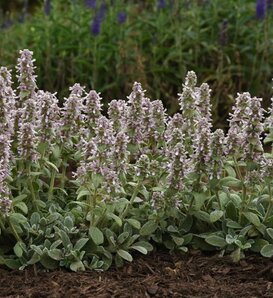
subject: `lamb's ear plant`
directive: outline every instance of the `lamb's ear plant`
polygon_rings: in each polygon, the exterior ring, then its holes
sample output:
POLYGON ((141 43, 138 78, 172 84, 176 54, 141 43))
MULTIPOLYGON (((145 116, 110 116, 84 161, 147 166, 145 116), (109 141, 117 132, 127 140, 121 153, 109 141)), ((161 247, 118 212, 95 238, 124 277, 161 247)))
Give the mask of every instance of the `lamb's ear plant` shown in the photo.
POLYGON ((13 90, 10 71, 5 68, 0 69, 0 263, 10 268, 41 267, 51 270, 62 267, 75 271, 90 269, 95 270, 106 270, 111 266, 121 266, 126 262, 132 262, 136 253, 147 254, 157 247, 185 253, 192 247, 204 250, 218 251, 220 255, 227 253, 237 262, 249 251, 259 252, 266 257, 273 257, 273 209, 272 188, 273 160, 272 153, 264 153, 261 137, 266 130, 266 142, 272 142, 272 108, 264 121, 261 99, 252 96, 248 93, 238 94, 230 119, 230 127, 226 136, 221 129, 213 131, 212 123, 209 85, 205 84, 198 86, 195 72, 188 72, 179 97, 181 112, 168 118, 161 101, 148 99, 140 83, 134 83, 132 91, 127 100, 114 100, 109 103, 107 113, 103 115, 100 94, 93 90, 88 92, 78 84, 73 85, 61 109, 56 94, 40 90, 36 86, 35 66, 31 51, 22 50, 17 69, 18 88, 13 90))

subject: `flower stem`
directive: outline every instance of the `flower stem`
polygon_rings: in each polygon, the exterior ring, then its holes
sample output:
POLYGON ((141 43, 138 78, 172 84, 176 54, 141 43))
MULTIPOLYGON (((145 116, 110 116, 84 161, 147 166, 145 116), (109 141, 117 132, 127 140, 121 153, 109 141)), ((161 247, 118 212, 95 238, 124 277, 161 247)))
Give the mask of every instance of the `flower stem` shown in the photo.
POLYGON ((218 191, 217 189, 215 193, 219 206, 219 209, 222 210, 222 206, 218 191))
POLYGON ((66 167, 64 164, 62 167, 61 185, 61 188, 64 189, 66 180, 66 167))
POLYGON ((6 232, 6 228, 3 222, 3 216, 0 211, 0 227, 2 231, 6 232))
POLYGON ((129 211, 129 209, 132 205, 139 191, 140 186, 142 181, 140 179, 134 191, 130 200, 125 209, 121 215, 121 217, 120 215, 121 220, 125 218, 127 215, 129 211))
POLYGON ((17 241, 20 242, 22 242, 22 240, 20 236, 18 234, 16 230, 11 222, 9 218, 8 219, 8 223, 12 231, 12 233, 17 241))
POLYGON ((268 183, 269 200, 269 204, 264 218, 263 222, 267 222, 266 221, 272 212, 273 208, 272 192, 270 183, 268 183))
POLYGON ((53 191, 55 183, 56 173, 56 172, 54 169, 53 172, 51 176, 49 189, 48 194, 48 199, 51 200, 53 196, 53 191))
POLYGON ((241 223, 242 212, 244 211, 247 195, 247 190, 245 185, 244 180, 242 175, 238 164, 236 158, 233 158, 235 169, 235 171, 242 184, 242 202, 239 211, 239 223, 241 223))
POLYGON ((39 209, 37 203, 36 205, 37 200, 35 192, 33 185, 33 179, 31 175, 31 165, 29 162, 28 169, 29 185, 31 193, 31 195, 34 207, 37 212, 39 209))
POLYGON ((96 197, 96 191, 94 194, 90 196, 90 212, 92 215, 91 214, 90 227, 91 225, 95 226, 95 212, 94 212, 96 205, 97 202, 96 197))

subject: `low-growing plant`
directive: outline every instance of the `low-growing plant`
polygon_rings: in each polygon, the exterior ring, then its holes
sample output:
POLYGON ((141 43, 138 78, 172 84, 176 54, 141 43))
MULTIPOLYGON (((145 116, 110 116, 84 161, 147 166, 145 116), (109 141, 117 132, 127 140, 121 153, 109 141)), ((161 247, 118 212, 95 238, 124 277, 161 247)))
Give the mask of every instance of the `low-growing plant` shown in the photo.
POLYGON ((221 254, 230 253, 234 261, 240 260, 246 251, 258 252, 267 257, 273 257, 273 205, 272 190, 273 154, 264 152, 261 137, 266 134, 265 143, 273 143, 273 106, 265 118, 260 98, 253 97, 247 92, 238 95, 229 122, 229 129, 227 135, 220 129, 213 131, 210 98, 211 91, 207 83, 197 86, 197 77, 193 71, 188 72, 179 99, 181 112, 167 117, 162 101, 148 99, 140 83, 135 82, 128 100, 112 100, 107 109, 107 115, 102 114, 102 97, 94 90, 88 92, 78 84, 73 84, 62 108, 58 104, 57 94, 37 89, 34 62, 31 50, 22 50, 17 67, 18 89, 13 89, 10 71, 3 66, 0 70, 0 263, 10 268, 19 268, 39 264, 48 269, 54 269, 61 266, 75 271, 89 269, 106 270, 113 264, 120 267, 126 262, 131 262, 135 253, 147 254, 157 245, 172 251, 186 252, 192 247, 203 250, 218 250, 221 254))

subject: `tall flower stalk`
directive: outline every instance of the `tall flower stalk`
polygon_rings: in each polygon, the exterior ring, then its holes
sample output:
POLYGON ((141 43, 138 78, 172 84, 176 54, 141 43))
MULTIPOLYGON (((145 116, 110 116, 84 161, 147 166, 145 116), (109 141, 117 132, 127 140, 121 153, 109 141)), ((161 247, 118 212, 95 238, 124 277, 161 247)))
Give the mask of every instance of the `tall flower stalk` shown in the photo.
POLYGON ((7 88, 9 87, 7 83, 7 79, 3 75, 3 69, 1 69, 0 78, 0 230, 5 230, 4 219, 6 216, 7 218, 11 209, 12 202, 11 199, 11 193, 9 185, 8 180, 10 174, 11 158, 11 139, 13 126, 10 112, 9 108, 7 94, 8 96, 7 88))
POLYGON ((70 92, 69 98, 65 98, 63 107, 61 111, 61 128, 60 132, 61 144, 61 154, 63 155, 61 183, 61 188, 63 189, 67 180, 66 172, 68 167, 69 157, 74 148, 76 143, 80 140, 84 131, 83 125, 84 117, 83 110, 84 112, 84 106, 83 104, 85 92, 83 87, 80 86, 80 84, 75 84, 69 88, 70 92))
POLYGON ((211 142, 212 132, 211 134, 210 124, 207 118, 203 117, 202 117, 197 120, 196 121, 196 130, 195 137, 193 141, 194 154, 193 155, 194 172, 198 174, 201 180, 201 174, 209 175, 209 173, 210 165, 212 157, 211 142))
POLYGON ((175 146, 176 144, 182 142, 184 138, 183 132, 185 129, 184 125, 185 125, 184 119, 183 118, 181 114, 177 113, 176 114, 169 118, 167 122, 167 126, 165 131, 164 134, 165 141, 168 148, 176 147, 175 146))
POLYGON ((74 137, 78 136, 78 132, 81 131, 84 117, 83 114, 84 107, 83 102, 84 98, 83 96, 85 92, 83 86, 82 88, 79 84, 75 84, 69 88, 70 94, 68 98, 65 98, 64 104, 61 112, 62 118, 62 128, 61 135, 64 146, 69 147, 74 146, 71 142, 74 137))
POLYGON ((38 118, 37 125, 39 144, 44 144, 45 146, 42 155, 44 155, 46 150, 50 153, 53 145, 57 143, 57 138, 60 128, 60 109, 58 105, 58 100, 56 97, 56 95, 49 92, 40 91, 38 94, 38 100, 40 107, 38 114, 38 118))
POLYGON ((108 115, 110 120, 112 121, 113 127, 116 133, 125 128, 126 122, 126 117, 128 109, 127 103, 123 100, 112 100, 109 104, 108 111, 108 115))
MULTIPOLYGON (((14 128, 15 138, 14 143, 21 147, 19 155, 24 151, 22 147, 22 139, 24 131, 28 129, 31 133, 35 133, 33 127, 36 123, 36 103, 37 105, 36 91, 37 87, 36 82, 35 67, 34 65, 35 59, 33 59, 33 52, 26 49, 21 51, 20 52, 20 56, 18 59, 17 72, 17 76, 19 83, 18 90, 19 92, 18 99, 16 102, 16 113, 14 123, 14 128), (24 128, 25 125, 30 127, 28 128, 24 128)), ((29 145, 33 143, 29 138, 29 145)), ((25 140, 28 136, 24 136, 25 140)), ((32 134, 28 137, 31 138, 32 134)))
POLYGON ((102 106, 100 94, 95 91, 96 90, 91 90, 85 98, 84 100, 85 102, 84 109, 85 119, 87 126, 87 133, 88 137, 90 137, 94 136, 94 130, 96 123, 97 119, 103 114, 101 114, 102 106))
POLYGON ((226 141, 227 145, 226 150, 226 155, 233 155, 236 159, 240 159, 242 155, 242 149, 241 144, 243 140, 243 135, 242 128, 244 124, 244 122, 247 116, 246 114, 246 110, 247 110, 250 97, 250 94, 247 92, 241 94, 240 95, 239 93, 235 101, 235 106, 232 107, 233 113, 230 114, 229 125, 229 129, 227 135, 226 141))
MULTIPOLYGON (((168 187, 176 191, 177 192, 181 192, 186 189, 185 188, 185 178, 186 176, 191 170, 189 161, 187 159, 187 153, 182 142, 178 143, 177 143, 170 153, 169 156, 169 160, 167 164, 167 170, 168 174, 167 179, 167 183, 168 187)), ((175 206, 179 206, 180 204, 179 200, 174 201, 175 206)), ((177 198, 176 195, 174 198, 178 199, 177 198)))
POLYGON ((248 99, 248 107, 246 111, 247 117, 244 122, 243 129, 243 143, 244 153, 242 158, 246 163, 247 167, 246 182, 253 184, 253 180, 258 179, 261 175, 261 166, 263 158, 263 147, 261 141, 262 134, 264 133, 263 118, 263 110, 261 106, 261 99, 256 97, 248 99))
POLYGON ((88 194, 87 199, 89 208, 87 213, 92 214, 90 220, 90 226, 95 226, 96 222, 94 210, 99 202, 107 200, 114 200, 115 196, 118 196, 121 186, 119 177, 119 173, 127 170, 126 163, 128 157, 127 148, 128 138, 125 134, 121 132, 115 138, 113 127, 111 121, 104 116, 102 116, 97 119, 93 137, 86 141, 84 140, 83 152, 83 157, 79 167, 78 167, 76 175, 78 180, 84 188, 88 190, 88 194))
MULTIPOLYGON (((48 165, 49 158, 52 152, 54 147, 58 144, 58 138, 60 135, 60 129, 61 125, 60 120, 60 109, 58 105, 58 100, 55 95, 49 92, 39 91, 37 95, 40 108, 38 112, 37 129, 37 136, 38 150, 41 156, 40 160, 40 164, 41 170, 47 161, 48 165)), ((48 193, 48 198, 52 199, 54 185, 57 172, 57 168, 60 164, 59 163, 53 168, 51 167, 51 172, 50 183, 48 193)))
POLYGON ((10 119, 9 124, 9 129, 12 134, 14 133, 14 121, 16 113, 15 102, 16 98, 16 94, 12 87, 13 81, 12 83, 12 78, 11 71, 10 71, 5 67, 0 67, 0 84, 1 100, 5 101, 6 108, 8 109, 8 113, 9 114, 4 117, 1 118, 4 120, 6 116, 10 119))
POLYGON ((146 129, 147 138, 146 142, 151 149, 151 153, 159 155, 161 152, 162 147, 164 140, 164 135, 166 124, 166 112, 161 101, 157 100, 151 102, 151 106, 150 108, 148 125, 146 129))
POLYGON ((211 158, 208 167, 209 170, 208 177, 210 184, 210 190, 215 193, 218 203, 220 211, 222 208, 222 204, 219 195, 220 186, 219 184, 221 177, 222 179, 225 164, 226 160, 225 153, 225 147, 226 145, 225 140, 225 136, 223 130, 219 129, 218 129, 212 133, 211 138, 211 158))
POLYGON ((13 116, 11 108, 8 99, 7 88, 6 83, 3 77, 0 74, 0 131, 5 134, 8 134, 10 137, 13 133, 13 116))
POLYGON ((11 209, 11 203, 10 194, 11 196, 10 190, 8 184, 8 178, 10 174, 10 157, 11 159, 10 142, 11 142, 8 134, 2 133, 0 135, 0 153, 1 151, 0 160, 0 210, 4 216, 7 216, 9 212, 11 209))
MULTIPOLYGON (((129 99, 128 104, 128 109, 126 121, 126 125, 129 138, 129 143, 132 145, 138 147, 134 150, 133 158, 139 154, 140 146, 144 138, 143 133, 143 123, 145 110, 143 108, 144 103, 145 99, 145 92, 142 88, 140 83, 134 82, 133 89, 131 93, 128 98, 129 99)), ((147 100, 146 103, 147 105, 147 100)))
POLYGON ((229 128, 226 139, 226 156, 231 156, 237 176, 241 180, 242 186, 242 196, 244 202, 246 199, 246 187, 242 171, 238 161, 240 161, 244 153, 244 149, 241 145, 244 141, 244 135, 242 129, 248 116, 246 111, 250 109, 248 107, 251 97, 247 91, 243 93, 238 95, 235 101, 235 106, 232 107, 233 112, 230 116, 229 123, 230 123, 229 128))
POLYGON ((193 71, 189 71, 186 76, 185 83, 183 86, 183 91, 179 96, 179 100, 180 108, 183 120, 184 120, 183 131, 185 142, 185 148, 188 153, 191 154, 193 153, 192 142, 192 138, 193 140, 195 134, 196 120, 198 116, 197 108, 198 92, 198 88, 196 87, 197 79, 196 75, 193 71))
POLYGON ((11 168, 11 141, 8 133, 6 134, 1 133, 0 136, 0 153, 1 151, 0 160, 0 230, 1 234, 9 231, 6 228, 5 223, 7 223, 14 237, 18 241, 22 241, 18 233, 9 217, 12 210, 12 194, 9 185, 9 176, 11 173, 10 166, 11 168))

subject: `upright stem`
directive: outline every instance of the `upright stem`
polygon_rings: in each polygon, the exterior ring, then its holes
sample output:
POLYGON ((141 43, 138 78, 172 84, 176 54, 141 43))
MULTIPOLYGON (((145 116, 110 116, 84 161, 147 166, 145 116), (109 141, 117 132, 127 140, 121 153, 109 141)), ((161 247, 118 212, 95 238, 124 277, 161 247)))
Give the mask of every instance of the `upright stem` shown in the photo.
POLYGON ((142 180, 139 180, 137 185, 134 191, 130 200, 125 209, 121 215, 120 218, 123 219, 126 217, 129 211, 129 209, 132 205, 139 191, 139 190, 142 180))
POLYGON ((33 203, 35 209, 37 210, 39 209, 36 203, 37 200, 35 192, 33 185, 33 179, 31 175, 31 163, 29 163, 28 167, 28 171, 29 185, 31 193, 31 195, 33 203))
POLYGON ((235 169, 235 171, 239 179, 243 182, 243 178, 239 167, 237 161, 235 157, 233 158, 235 169))
POLYGON ((64 189, 66 180, 66 167, 64 164, 62 167, 61 185, 61 188, 64 189))
POLYGON ((1 230, 5 232, 6 230, 6 228, 3 222, 3 217, 0 211, 0 226, 1 230))
POLYGON ((269 200, 269 204, 264 218, 263 222, 267 222, 266 221, 272 212, 273 208, 273 204, 272 193, 270 182, 268 184, 269 200))
MULTIPOLYGON (((200 182, 201 184, 201 174, 199 174, 194 187, 194 191, 199 192, 201 191, 200 182)), ((188 211, 189 213, 191 209, 194 202, 194 198, 195 199, 193 195, 192 195, 188 211)))
POLYGON ((67 158, 66 158, 67 156, 64 149, 64 145, 61 145, 60 149, 61 155, 64 159, 61 166, 62 171, 60 187, 63 189, 64 189, 66 178, 66 164, 67 158))
POLYGON ((217 189, 215 193, 219 206, 219 209, 222 210, 222 206, 218 191, 217 189))
POLYGON ((97 202, 97 193, 95 189, 95 192, 91 195, 89 197, 90 212, 91 214, 90 226, 95 226, 95 212, 94 212, 97 202))
POLYGON ((20 242, 22 242, 22 240, 18 234, 16 230, 11 222, 9 218, 8 219, 8 223, 16 240, 20 242))
POLYGON ((190 211, 192 207, 194 201, 194 197, 192 194, 191 199, 188 211, 190 211))
POLYGON ((107 209, 106 206, 103 211, 103 212, 100 217, 98 217, 96 221, 95 220, 93 226, 97 226, 98 224, 103 222, 105 213, 106 213, 107 209))
POLYGON ((235 169, 235 171, 242 184, 242 201, 239 212, 239 223, 241 223, 241 221, 242 213, 245 207, 246 198, 247 194, 246 188, 243 177, 242 175, 236 159, 237 158, 233 158, 235 169))
MULTIPOLYGON (((23 171, 24 166, 23 165, 23 161, 20 159, 18 163, 18 171, 19 175, 21 175, 23 171)), ((21 193, 21 190, 22 186, 20 182, 19 185, 18 192, 21 193)))
POLYGON ((57 171, 53 170, 50 181, 49 191, 48 192, 48 196, 49 200, 51 200, 53 196, 53 191, 55 183, 56 173, 56 172, 57 171))
MULTIPOLYGON (((39 162, 41 170, 43 168, 44 164, 44 159, 48 146, 44 148, 43 148, 42 152, 40 154, 39 162)), ((44 142, 42 143, 41 144, 45 145, 43 144, 47 144, 44 142)))

